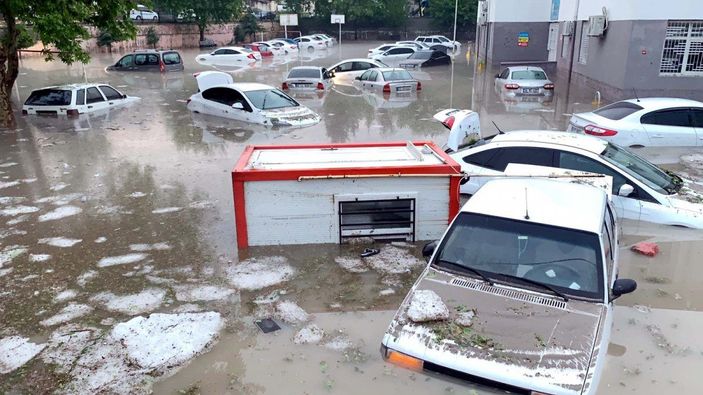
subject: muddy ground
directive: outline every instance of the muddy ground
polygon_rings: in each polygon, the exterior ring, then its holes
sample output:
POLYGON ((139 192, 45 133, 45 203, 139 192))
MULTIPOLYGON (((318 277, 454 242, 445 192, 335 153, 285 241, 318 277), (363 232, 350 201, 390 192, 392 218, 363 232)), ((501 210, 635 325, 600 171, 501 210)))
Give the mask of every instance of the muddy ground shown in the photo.
MULTIPOLYGON (((15 93, 16 108, 35 88, 73 82, 107 82, 126 93, 143 99, 136 105, 95 116, 66 119, 20 116, 17 129, 0 131, 0 338, 11 356, 0 355, 0 393, 92 392, 155 393, 336 394, 420 392, 470 394, 492 392, 488 389, 440 377, 407 371, 382 362, 378 350, 383 331, 423 265, 418 244, 383 245, 389 264, 361 265, 354 260, 367 245, 268 247, 237 253, 229 172, 246 145, 431 139, 443 145, 446 129, 430 119, 434 113, 449 106, 479 110, 484 130, 491 130, 493 120, 503 129, 564 129, 571 112, 591 110, 594 92, 581 88, 566 89, 557 82, 556 100, 549 103, 505 103, 491 91, 493 70, 475 73, 462 53, 452 67, 431 68, 415 74, 424 86, 416 100, 398 103, 343 87, 300 101, 322 115, 322 123, 305 129, 269 130, 191 113, 185 109, 185 100, 198 89, 191 73, 207 69, 193 61, 198 51, 184 50, 185 72, 165 75, 105 73, 104 67, 117 61, 121 54, 95 55, 90 64, 68 66, 35 58, 23 59, 15 93), (145 340, 161 333, 192 345, 191 353, 172 354, 145 340), (264 335, 254 324, 255 318, 275 316, 283 329, 264 335), (185 326, 174 326, 165 316, 151 314, 149 322, 134 318, 152 313, 180 314, 185 326), (126 331, 134 329, 141 350, 125 348, 126 331), (313 341, 298 332, 312 323, 322 330, 306 331, 313 341), (174 327, 192 329, 188 334, 173 331, 174 327)), ((697 373, 703 368, 703 346, 694 339, 703 321, 703 291, 700 286, 703 232, 628 222, 621 247, 621 276, 637 279, 639 290, 618 300, 612 339, 600 393, 698 393, 697 373), (662 252, 652 259, 633 254, 628 247, 640 240, 658 241, 662 252)), ((279 84, 289 68, 301 64, 329 66, 342 58, 362 56, 379 43, 355 43, 299 58, 267 60, 248 70, 231 70, 236 80, 279 84)), ((699 149, 666 149, 643 153, 661 165, 686 173, 695 182, 703 178, 699 149)))

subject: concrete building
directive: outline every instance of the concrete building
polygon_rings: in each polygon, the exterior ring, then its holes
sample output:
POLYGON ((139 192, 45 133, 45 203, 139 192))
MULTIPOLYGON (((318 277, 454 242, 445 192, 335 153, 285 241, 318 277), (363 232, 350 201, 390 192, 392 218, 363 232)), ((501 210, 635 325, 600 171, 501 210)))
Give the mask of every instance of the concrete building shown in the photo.
POLYGON ((665 95, 703 99, 703 7, 700 0, 673 0, 666 2, 658 0, 484 0, 479 3, 478 55, 487 65, 496 66, 512 63, 541 63, 551 70, 557 70, 560 79, 566 78, 600 91, 605 99, 612 100, 634 96, 634 90, 641 96, 665 95))

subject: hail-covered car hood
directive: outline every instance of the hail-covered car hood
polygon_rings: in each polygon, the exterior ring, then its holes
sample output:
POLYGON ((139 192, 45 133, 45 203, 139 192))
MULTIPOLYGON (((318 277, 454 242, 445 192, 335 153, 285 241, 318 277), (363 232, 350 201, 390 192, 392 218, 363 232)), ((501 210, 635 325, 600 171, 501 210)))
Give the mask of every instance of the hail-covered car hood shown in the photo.
POLYGON ((471 278, 457 276, 430 268, 414 290, 431 290, 440 296, 450 311, 450 320, 414 324, 407 316, 411 295, 402 304, 384 337, 383 343, 389 348, 435 364, 487 379, 522 388, 556 394, 566 394, 586 392, 590 385, 601 339, 605 308, 604 304, 573 300, 569 301, 503 287, 492 287, 471 278), (457 324, 457 317, 466 312, 474 312, 470 328, 457 324))
POLYGON ((293 127, 301 127, 310 126, 319 123, 321 119, 320 116, 305 106, 297 106, 295 107, 288 107, 266 110, 262 110, 261 114, 270 120, 273 126, 280 126, 284 127, 288 126, 293 127))

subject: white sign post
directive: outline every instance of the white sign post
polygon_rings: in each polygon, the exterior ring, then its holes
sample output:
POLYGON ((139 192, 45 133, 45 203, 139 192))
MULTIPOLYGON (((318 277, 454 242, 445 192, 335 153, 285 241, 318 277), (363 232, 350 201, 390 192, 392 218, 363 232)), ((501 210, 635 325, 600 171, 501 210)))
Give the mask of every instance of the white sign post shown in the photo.
POLYGON ((334 24, 338 24, 339 28, 339 32, 338 43, 341 47, 341 27, 345 22, 345 15, 343 14, 332 14, 331 17, 331 23, 334 24))
POLYGON ((280 25, 284 26, 284 31, 286 40, 288 38, 287 33, 287 26, 297 26, 298 24, 298 15, 296 14, 279 14, 280 16, 280 25))

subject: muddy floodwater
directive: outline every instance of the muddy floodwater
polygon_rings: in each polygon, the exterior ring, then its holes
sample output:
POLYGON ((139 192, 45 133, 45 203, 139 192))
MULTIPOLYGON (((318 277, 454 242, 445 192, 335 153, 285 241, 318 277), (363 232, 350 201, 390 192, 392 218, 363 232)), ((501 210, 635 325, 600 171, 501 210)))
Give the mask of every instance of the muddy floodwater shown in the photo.
MULTIPOLYGON (((194 62, 198 50, 183 50, 184 73, 106 73, 105 67, 116 62, 122 54, 95 54, 90 64, 68 66, 31 57, 23 59, 13 98, 18 109, 32 89, 65 83, 104 82, 142 100, 128 107, 73 119, 19 115, 17 129, 0 129, 0 350, 0 393, 72 393, 335 394, 384 393, 477 394, 502 392, 440 376, 410 371, 382 362, 379 351, 381 337, 424 264, 420 251, 423 243, 374 244, 382 250, 377 259, 361 261, 358 254, 371 244, 257 247, 237 252, 230 172, 246 145, 421 140, 445 143, 446 129, 431 116, 444 108, 470 108, 480 113, 484 135, 495 134, 494 120, 501 129, 565 129, 571 112, 592 110, 593 91, 565 88, 558 77, 555 98, 549 102, 505 102, 493 92, 493 69, 477 72, 462 52, 453 64, 412 72, 423 84, 418 96, 400 102, 340 85, 322 94, 297 98, 323 117, 319 124, 303 129, 268 129, 188 112, 185 100, 198 89, 192 73, 211 69, 194 62), (273 316, 281 330, 263 334, 254 321, 273 316), (188 345, 175 353, 170 341, 188 345)), ((698 340, 703 321, 703 231, 625 221, 620 248, 620 277, 637 279, 639 290, 617 300, 612 336, 599 393, 700 393, 698 373, 703 371, 703 342, 698 340), (629 248, 638 241, 657 241, 661 253, 652 258, 634 254, 629 248)), ((253 81, 279 86, 289 69, 298 65, 330 66, 343 58, 364 57, 376 42, 358 42, 298 57, 267 59, 248 69, 222 68, 239 81, 253 81)), ((703 149, 668 149, 641 151, 644 156, 683 175, 694 189, 703 188, 703 149)))

